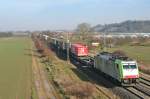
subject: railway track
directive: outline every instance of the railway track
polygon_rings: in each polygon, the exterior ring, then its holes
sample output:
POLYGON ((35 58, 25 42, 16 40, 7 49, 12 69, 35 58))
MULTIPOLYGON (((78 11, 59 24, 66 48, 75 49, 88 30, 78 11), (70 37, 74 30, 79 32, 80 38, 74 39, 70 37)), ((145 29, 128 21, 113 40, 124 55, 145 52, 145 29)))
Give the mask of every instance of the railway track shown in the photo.
POLYGON ((149 99, 150 97, 150 77, 148 75, 141 73, 140 72, 141 77, 140 78, 140 82, 137 84, 135 85, 137 86, 129 87, 124 88, 127 90, 138 97, 138 98, 143 99, 149 99))
POLYGON ((82 72, 86 77, 87 75, 88 80, 91 81, 97 90, 104 94, 107 99, 116 99, 113 97, 115 97, 112 93, 110 96, 110 92, 107 92, 109 91, 104 88, 102 88, 95 83, 99 83, 95 81, 94 81, 85 73, 80 69, 77 70, 80 72, 82 72), (108 93, 109 93, 109 94, 108 95, 108 93))
POLYGON ((138 89, 141 87, 126 87, 125 89, 127 90, 138 97, 140 99, 149 99, 150 98, 148 94, 147 96, 147 94, 145 91, 141 91, 141 89, 138 89))
POLYGON ((145 73, 140 72, 140 77, 141 75, 140 80, 142 80, 146 81, 150 83, 150 76, 147 74, 143 74, 145 73))
POLYGON ((140 83, 142 83, 148 86, 149 88, 150 86, 150 77, 148 75, 141 73, 140 72, 141 77, 140 78, 140 83))
POLYGON ((148 87, 150 87, 150 82, 142 78, 140 78, 140 83, 148 87))
POLYGON ((147 90, 149 91, 147 91, 150 96, 150 81, 148 80, 146 80, 142 78, 140 78, 140 83, 139 83, 141 87, 142 85, 142 88, 147 90))
POLYGON ((134 88, 140 91, 145 94, 145 95, 150 96, 150 90, 148 88, 141 84, 136 84, 138 85, 134 86, 134 88))
POLYGON ((150 79, 143 77, 139 78, 143 80, 144 80, 150 83, 150 79))

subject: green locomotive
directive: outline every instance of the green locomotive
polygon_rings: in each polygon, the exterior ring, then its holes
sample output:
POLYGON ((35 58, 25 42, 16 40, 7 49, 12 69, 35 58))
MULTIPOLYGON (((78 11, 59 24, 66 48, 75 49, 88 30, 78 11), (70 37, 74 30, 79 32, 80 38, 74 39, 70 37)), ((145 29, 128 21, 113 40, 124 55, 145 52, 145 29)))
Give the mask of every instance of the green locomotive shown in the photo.
POLYGON ((114 78, 112 79, 118 82, 123 85, 129 85, 137 83, 139 78, 139 72, 137 62, 134 60, 132 60, 127 57, 119 55, 111 54, 113 53, 111 53, 105 52, 101 53, 94 57, 94 68, 100 71, 105 74, 109 77, 114 78))

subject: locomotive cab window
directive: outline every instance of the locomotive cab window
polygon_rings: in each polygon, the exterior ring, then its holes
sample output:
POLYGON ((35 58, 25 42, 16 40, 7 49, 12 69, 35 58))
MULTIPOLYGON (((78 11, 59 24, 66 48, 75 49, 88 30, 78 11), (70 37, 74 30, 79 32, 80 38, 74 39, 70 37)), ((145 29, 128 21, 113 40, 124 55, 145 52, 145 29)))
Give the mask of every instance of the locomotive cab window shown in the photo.
POLYGON ((137 68, 136 65, 123 65, 123 68, 126 69, 136 69, 137 68))

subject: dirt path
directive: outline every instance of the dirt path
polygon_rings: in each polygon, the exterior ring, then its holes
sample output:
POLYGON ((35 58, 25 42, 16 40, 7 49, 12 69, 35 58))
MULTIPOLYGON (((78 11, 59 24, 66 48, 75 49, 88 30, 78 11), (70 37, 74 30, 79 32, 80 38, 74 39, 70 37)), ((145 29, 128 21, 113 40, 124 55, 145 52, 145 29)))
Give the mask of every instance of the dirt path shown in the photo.
POLYGON ((37 57, 33 55, 35 54, 32 52, 32 64, 33 76, 35 77, 33 77, 35 85, 39 99, 58 99, 55 92, 53 91, 55 91, 53 87, 48 80, 46 74, 45 76, 44 67, 43 69, 39 62, 37 57))

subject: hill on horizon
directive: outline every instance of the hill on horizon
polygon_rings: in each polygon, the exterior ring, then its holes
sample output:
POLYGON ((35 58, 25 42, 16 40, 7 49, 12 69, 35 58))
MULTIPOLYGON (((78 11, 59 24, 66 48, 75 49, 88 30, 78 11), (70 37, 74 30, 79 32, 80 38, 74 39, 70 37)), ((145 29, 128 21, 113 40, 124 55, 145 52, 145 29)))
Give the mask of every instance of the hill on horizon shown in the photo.
POLYGON ((135 21, 127 20, 129 21, 125 21, 120 23, 116 23, 103 25, 99 24, 93 27, 92 26, 92 30, 94 30, 96 32, 116 32, 131 33, 150 33, 150 20, 140 21, 135 21))

